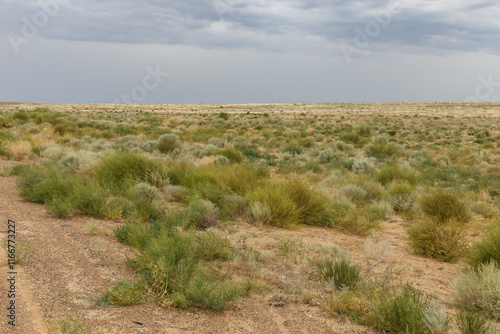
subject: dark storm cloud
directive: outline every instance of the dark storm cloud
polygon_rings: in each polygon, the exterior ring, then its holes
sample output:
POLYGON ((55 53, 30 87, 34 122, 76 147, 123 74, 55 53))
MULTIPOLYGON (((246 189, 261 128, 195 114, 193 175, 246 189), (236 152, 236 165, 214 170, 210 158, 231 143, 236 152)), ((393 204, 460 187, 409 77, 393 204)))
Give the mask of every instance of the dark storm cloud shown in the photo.
MULTIPOLYGON (((470 51, 483 50, 494 52, 499 51, 498 41, 500 25, 497 20, 500 14, 500 5, 494 1, 447 0, 442 1, 420 0, 385 1, 315 0, 288 0, 280 1, 258 0, 216 0, 210 1, 188 0, 163 1, 159 0, 140 1, 134 0, 61 0, 60 8, 44 29, 40 29, 39 36, 64 40, 193 45, 208 48, 234 48, 251 47, 284 52, 299 48, 306 52, 315 52, 323 46, 354 39, 356 27, 362 30, 392 4, 399 3, 401 9, 390 17, 390 23, 373 39, 375 43, 387 44, 397 48, 414 47, 470 51), (316 38, 315 46, 311 47, 310 41, 304 41, 305 37, 316 38)), ((41 7, 37 1, 7 1, 0 2, 0 28, 3 33, 14 33, 20 35, 24 17, 30 20, 41 7)), ((45 0, 41 2, 54 2, 57 0, 45 0)))

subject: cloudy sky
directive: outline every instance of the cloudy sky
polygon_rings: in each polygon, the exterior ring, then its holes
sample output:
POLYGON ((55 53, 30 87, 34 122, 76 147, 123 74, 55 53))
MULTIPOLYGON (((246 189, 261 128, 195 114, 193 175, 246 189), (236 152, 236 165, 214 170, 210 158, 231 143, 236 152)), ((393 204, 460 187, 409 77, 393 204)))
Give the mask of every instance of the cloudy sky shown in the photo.
POLYGON ((500 101, 500 3, 495 0, 252 0, 40 0, 0 0, 0 101, 101 103, 174 103, 275 102, 345 102, 460 101, 489 102, 500 101))

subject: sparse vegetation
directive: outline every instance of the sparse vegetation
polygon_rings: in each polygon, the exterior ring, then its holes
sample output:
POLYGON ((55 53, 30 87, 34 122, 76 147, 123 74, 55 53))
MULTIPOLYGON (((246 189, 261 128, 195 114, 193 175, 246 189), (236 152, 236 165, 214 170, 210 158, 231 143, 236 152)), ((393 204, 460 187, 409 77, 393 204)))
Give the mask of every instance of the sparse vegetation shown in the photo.
MULTIPOLYGON (((205 106, 199 109, 160 113, 127 109, 117 117, 111 109, 103 111, 76 110, 62 114, 45 109, 29 110, 13 109, 0 113, 0 155, 13 163, 1 175, 14 175, 22 199, 44 205, 57 220, 83 214, 100 220, 89 219, 76 230, 88 241, 106 238, 101 219, 114 219, 116 240, 130 246, 137 254, 126 262, 136 277, 126 282, 122 277, 100 297, 103 302, 120 306, 153 303, 166 307, 225 309, 234 299, 243 298, 256 287, 274 307, 294 302, 318 306, 371 328, 390 333, 447 333, 456 328, 462 333, 484 333, 495 330, 487 321, 498 316, 500 245, 500 208, 499 129, 489 118, 438 116, 424 110, 410 113, 374 112, 368 104, 354 113, 346 113, 347 106, 317 105, 314 110, 298 104, 289 108, 305 108, 296 113, 281 110, 282 106, 239 106, 244 112, 229 105, 205 106), (424 270, 415 260, 415 254, 427 257, 426 266, 448 275, 465 261, 470 265, 459 278, 456 289, 456 317, 451 320, 444 307, 414 287, 400 284, 399 278, 415 280, 421 284, 424 270), (333 246, 326 253, 324 244, 337 241, 354 253, 355 265, 344 252, 333 246), (398 245, 397 252, 388 252, 389 242, 406 242, 405 227, 413 253, 398 245), (414 261, 406 267, 405 260, 414 261)), ((68 320, 66 332, 92 332, 82 324, 68 320)), ((427 285, 427 291, 441 292, 427 285)))

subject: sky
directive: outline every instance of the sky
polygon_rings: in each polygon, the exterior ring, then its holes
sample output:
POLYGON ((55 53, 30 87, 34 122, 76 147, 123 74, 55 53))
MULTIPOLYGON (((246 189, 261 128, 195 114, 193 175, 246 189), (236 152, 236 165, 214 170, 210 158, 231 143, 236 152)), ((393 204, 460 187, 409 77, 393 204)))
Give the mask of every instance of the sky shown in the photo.
POLYGON ((40 0, 0 0, 0 102, 96 103, 198 103, 293 102, 400 102, 439 101, 462 102, 500 102, 500 2, 495 0, 234 0, 40 0))

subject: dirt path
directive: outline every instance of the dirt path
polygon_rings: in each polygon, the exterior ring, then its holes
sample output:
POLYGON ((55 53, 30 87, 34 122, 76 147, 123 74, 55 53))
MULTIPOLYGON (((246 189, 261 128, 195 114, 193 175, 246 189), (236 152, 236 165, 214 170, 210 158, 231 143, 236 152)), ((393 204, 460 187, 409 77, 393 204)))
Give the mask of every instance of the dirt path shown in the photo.
MULTIPOLYGON (((97 307, 94 301, 119 279, 134 279, 125 262, 127 256, 133 256, 133 250, 116 242, 111 231, 117 226, 116 222, 95 220, 102 228, 101 233, 90 235, 84 231, 91 218, 83 216, 77 216, 70 219, 57 219, 47 212, 43 205, 25 202, 19 198, 13 177, 0 177, 0 215, 3 225, 0 231, 6 231, 8 218, 15 221, 17 237, 31 246, 30 255, 22 264, 17 265, 16 288, 16 328, 7 324, 6 312, 1 312, 1 333, 56 333, 54 323, 63 316, 82 321, 94 329, 106 333, 330 333, 334 331, 357 333, 371 332, 360 326, 344 321, 336 320, 316 306, 291 304, 280 307, 270 306, 263 297, 254 296, 236 302, 225 312, 199 310, 195 312, 170 308, 162 308, 155 305, 145 305, 130 307, 97 307)), ((6 276, 8 271, 4 257, 2 262, 0 302, 2 306, 8 305, 6 276)), ((2 233, 4 241, 7 233, 2 233)))

